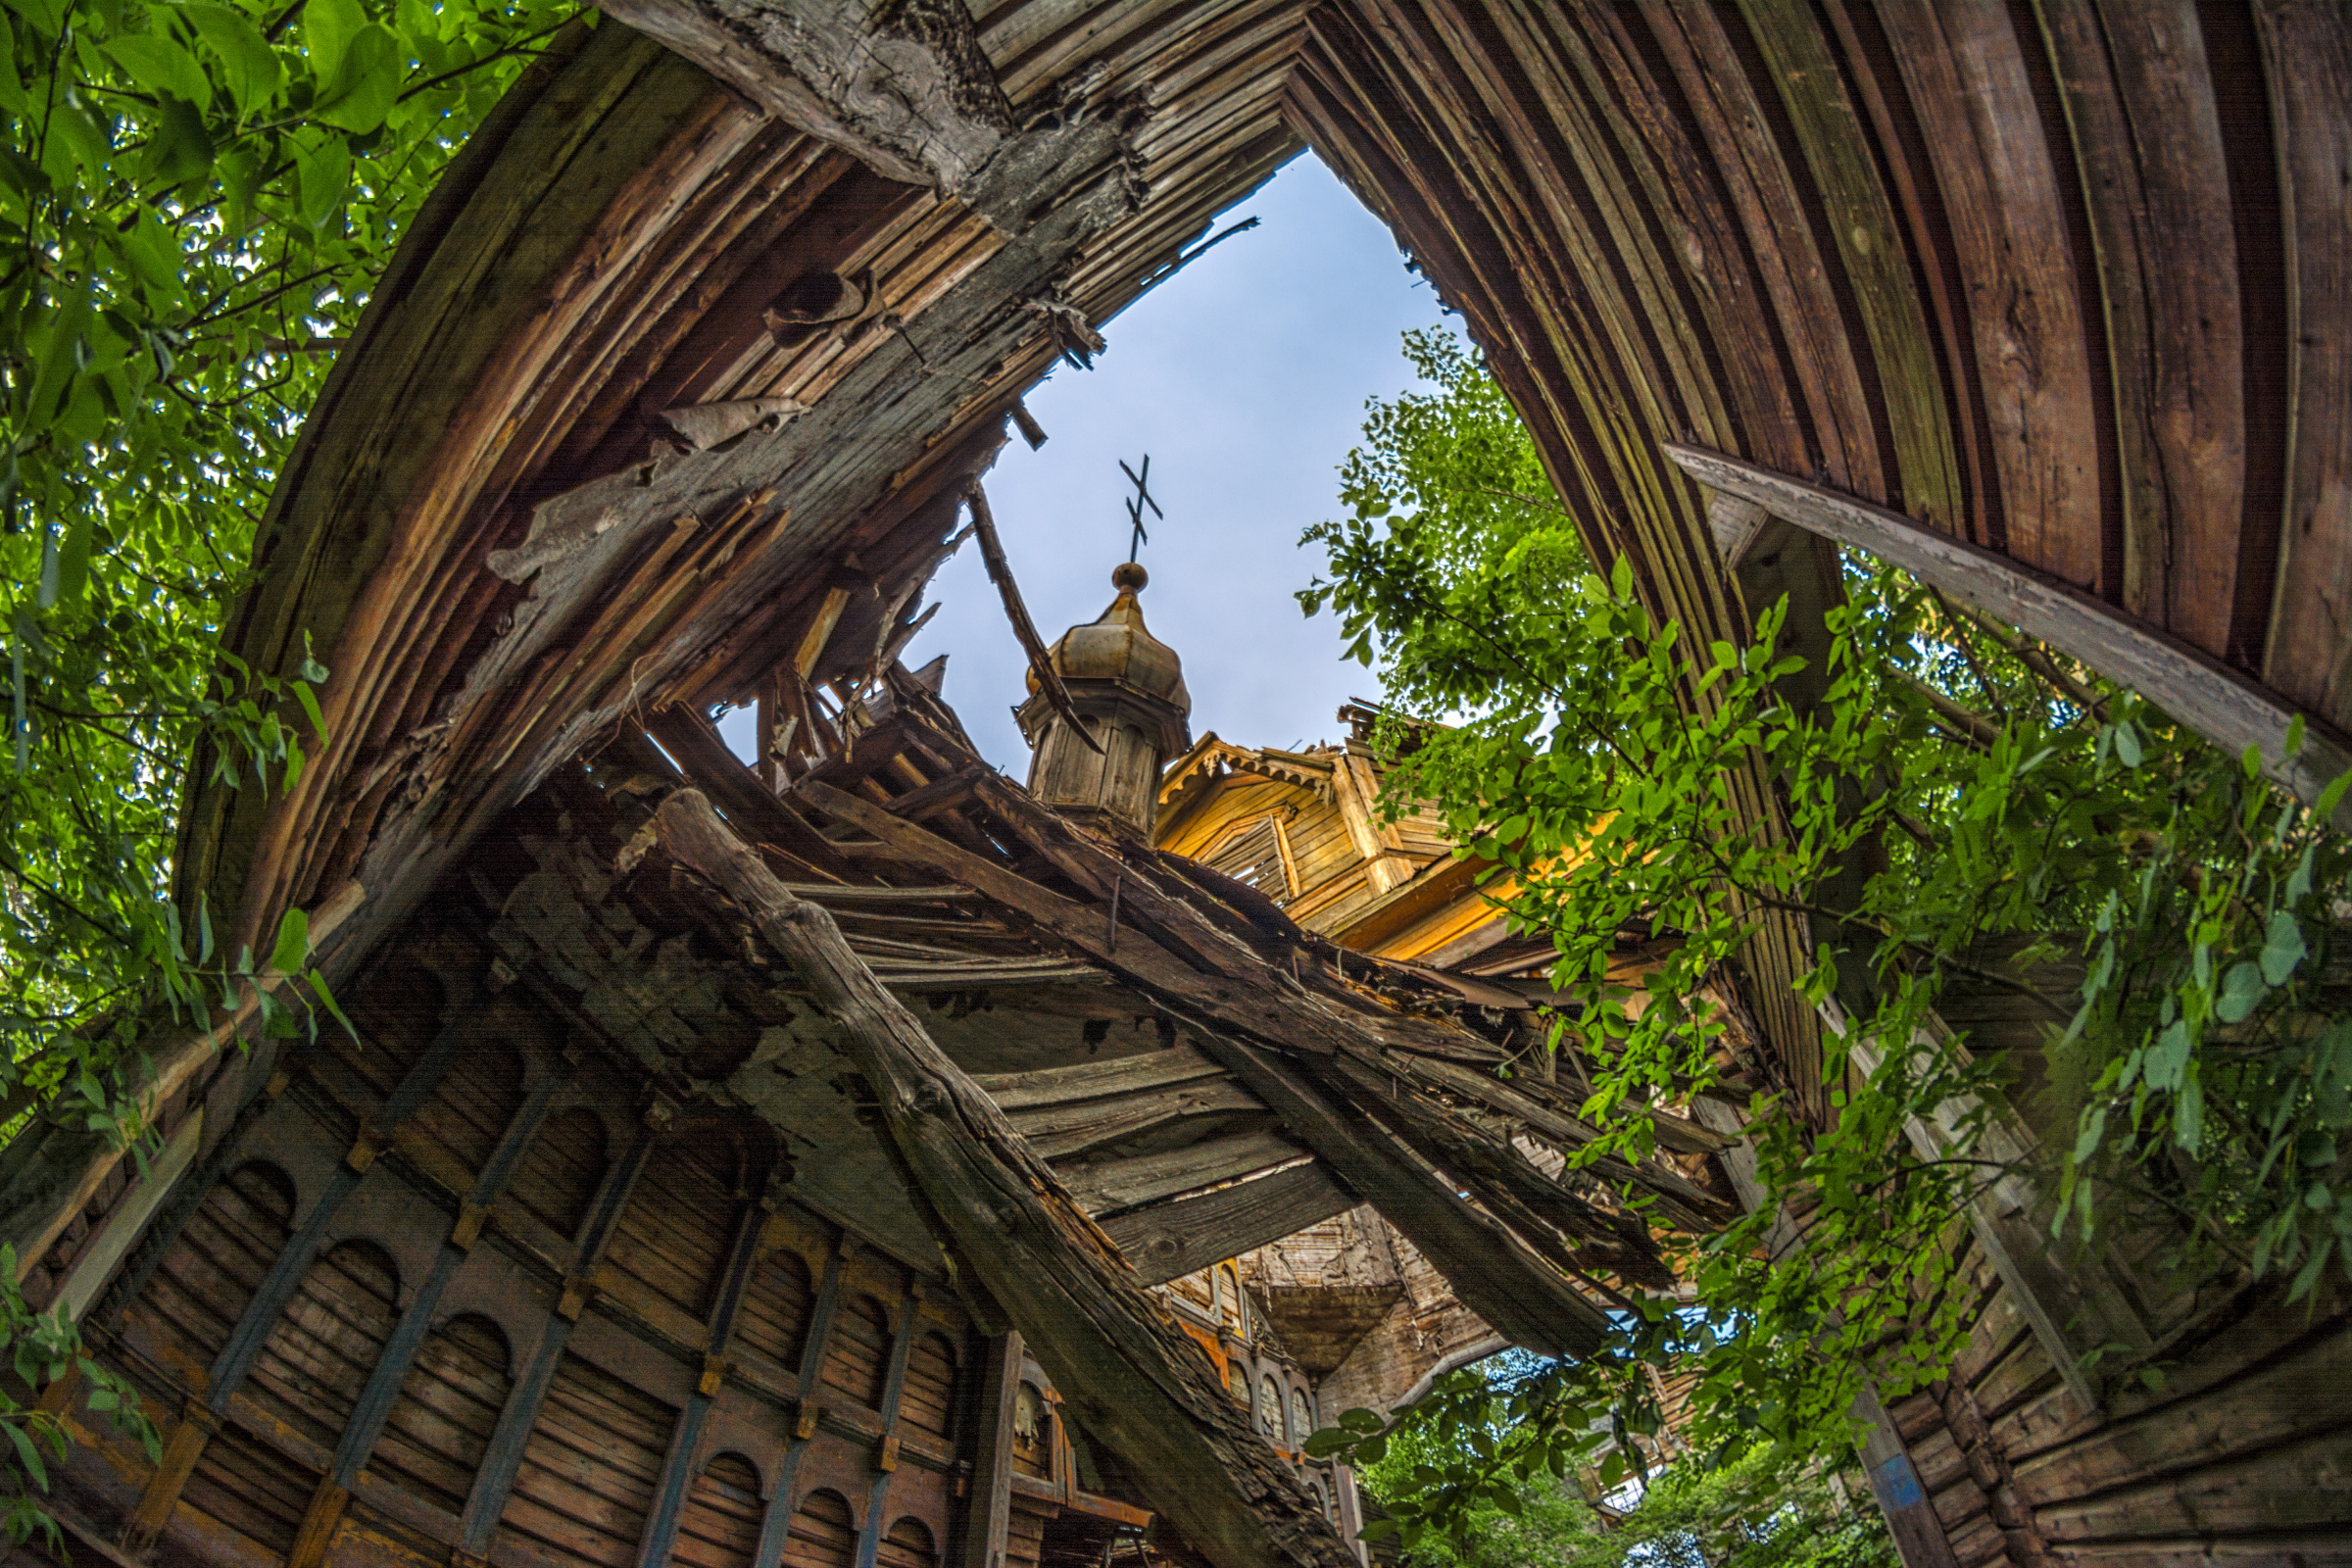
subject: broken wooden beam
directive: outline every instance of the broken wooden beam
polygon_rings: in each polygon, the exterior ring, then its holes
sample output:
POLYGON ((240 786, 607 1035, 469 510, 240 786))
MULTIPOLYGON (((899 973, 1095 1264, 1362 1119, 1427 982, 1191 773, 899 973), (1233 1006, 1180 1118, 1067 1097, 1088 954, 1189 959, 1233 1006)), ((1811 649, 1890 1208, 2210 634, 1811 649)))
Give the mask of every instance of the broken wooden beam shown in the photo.
POLYGON ((976 481, 966 494, 987 572, 997 588, 1012 629, 1029 660, 1030 672, 1070 730, 1100 756, 1103 748, 1080 717, 1050 653, 1028 612, 1010 569, 983 488, 976 481))
POLYGON ((1216 1568, 1348 1568, 1354 1558, 1290 1470, 1250 1427, 1203 1353, 1157 1312, 1113 1246, 976 1085, 933 1043, 920 1022, 878 982, 820 906, 794 898, 696 791, 673 793, 622 857, 627 863, 657 846, 741 905, 766 942, 797 971, 840 1028, 842 1047, 874 1092, 889 1136, 952 1256, 1002 1308, 1062 1391, 1090 1438, 1109 1447, 1145 1484, 1152 1502, 1216 1568))
POLYGON ((1136 1268, 1141 1284, 1160 1284, 1307 1228, 1356 1205, 1356 1199, 1318 1162, 1309 1162, 1192 1197, 1160 1202, 1107 1218, 1102 1224, 1136 1268))
MULTIPOLYGON (((1703 448, 1665 443, 1664 452, 1697 483, 1753 503, 1789 523, 1887 562, 1973 610, 2015 626, 2134 692, 2232 756, 2257 747, 2266 774, 2307 804, 2315 804, 2329 784, 2352 768, 2352 742, 2321 716, 2300 710, 2270 689, 2203 652, 2086 592, 2034 570, 2010 558, 1929 526, 1887 508, 1703 448), (2304 728, 2302 747, 2292 758, 2285 754, 2286 735, 2299 719, 2304 728)), ((2334 826, 2352 830, 2352 797, 2337 806, 2334 826)))

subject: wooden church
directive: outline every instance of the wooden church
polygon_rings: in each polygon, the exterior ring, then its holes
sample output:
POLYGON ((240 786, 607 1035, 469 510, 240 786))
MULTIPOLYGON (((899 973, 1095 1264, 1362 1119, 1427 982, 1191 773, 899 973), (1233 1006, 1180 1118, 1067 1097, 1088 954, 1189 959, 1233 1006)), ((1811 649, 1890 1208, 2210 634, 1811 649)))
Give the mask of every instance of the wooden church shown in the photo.
MULTIPOLYGON (((161 1462, 107 1435, 70 1381, 44 1395, 85 1431, 53 1494, 78 1561, 478 1568, 1109 1568, 1113 1562, 1346 1568, 1359 1512, 1342 1473, 1300 1459, 1298 1430, 1495 1344, 1573 1355, 1601 1341, 1613 1293, 1674 1286, 1649 1221, 1703 1232, 1756 1197, 1739 1103, 1663 1107, 1652 1160, 1564 1176, 1582 1097, 1528 1063, 1542 958, 1497 927, 1425 820, 1376 813, 1379 759, 1349 741, 1297 754, 1191 742, 1180 668, 1145 626, 1138 579, 1053 650, 1031 631, 979 503, 980 543, 1033 651, 1028 789, 980 764, 935 687, 900 661, 968 501, 1049 366, 1089 364, 1117 311, 1190 264, 1215 216, 1310 147, 1377 213, 1467 327, 1519 411, 1594 561, 1626 560, 1648 607, 1701 648, 1787 594, 1790 642, 1821 636, 1842 547, 1870 550, 2120 679, 2308 797, 2351 760, 2352 17, 2321 0, 622 0, 557 32, 416 214, 280 478, 226 646, 256 670, 318 653, 328 740, 291 790, 229 789, 198 759, 173 873, 236 951, 301 908, 356 1033, 269 1039, 246 1006, 151 1040, 153 1158, 39 1118, 0 1153, 0 1225, 33 1302, 67 1310, 165 1426, 161 1462), (758 710, 757 762, 727 752, 710 715, 758 710)), ((2340 1293, 2294 1307, 2234 1278, 2180 1284, 2051 1256, 2023 1183, 1989 1191, 1958 1245, 1975 1340, 1948 1381, 1866 1409, 1870 1482, 1911 1568, 2352 1562, 2352 1310, 2340 1293)), ((1720 981, 1745 1078, 1826 1126, 1822 1016, 1792 990, 1813 933, 1776 914, 1720 981)), ((1986 1048, 2031 1026, 1983 997, 1965 1021, 1986 1048)), ((1780 810, 1761 762, 1729 782, 1753 820, 1780 810)))

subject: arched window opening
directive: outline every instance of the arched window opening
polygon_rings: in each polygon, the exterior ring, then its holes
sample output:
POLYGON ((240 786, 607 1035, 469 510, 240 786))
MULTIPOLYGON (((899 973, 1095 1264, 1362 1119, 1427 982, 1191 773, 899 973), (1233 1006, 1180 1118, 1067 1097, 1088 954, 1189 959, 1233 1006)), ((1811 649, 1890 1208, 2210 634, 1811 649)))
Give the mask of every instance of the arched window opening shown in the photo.
POLYGON ((952 1444, 957 1357, 954 1344, 943 1334, 929 1331, 916 1340, 910 1349, 899 1412, 902 1423, 920 1437, 944 1447, 952 1444))
POLYGON ((753 1349, 787 1372, 798 1373, 813 1301, 809 1267, 798 1252, 784 1248, 759 1268, 744 1295, 736 1335, 738 1343, 753 1349))
POLYGON ((453 1516, 461 1514, 514 1381, 508 1339, 496 1323, 482 1315, 465 1314, 429 1334, 403 1380, 401 1391, 368 1465, 376 1476, 453 1516))
POLYGON ((846 1499, 830 1490, 819 1490, 808 1494, 791 1516, 782 1559, 787 1568, 852 1568, 857 1556, 858 1536, 854 1515, 846 1499))
POLYGON ((549 1568, 633 1568, 681 1412, 635 1384, 566 1351, 560 1356, 499 1522, 507 1541, 549 1568))
POLYGON ((1238 1357, 1227 1361, 1227 1381, 1229 1390, 1236 1401, 1245 1406, 1250 1403, 1250 1393, 1247 1367, 1238 1357))
POLYGON ((714 1455, 692 1486, 680 1521, 670 1562, 684 1568, 750 1568, 756 1554, 763 1519, 758 1472, 749 1459, 739 1453, 724 1452, 714 1455))
POLYGON ((932 1531, 920 1521, 910 1516, 896 1521, 879 1543, 877 1556, 878 1568, 937 1568, 938 1559, 932 1531))
POLYGON ((1279 1443, 1283 1442, 1283 1403, 1279 1387, 1273 1377, 1269 1375, 1261 1380, 1257 1418, 1261 1432, 1272 1442, 1279 1443))
POLYGON ((841 1396, 868 1409, 880 1409, 892 1351, 892 1334, 887 1310, 870 1295, 859 1295, 843 1302, 832 1318, 821 1382, 841 1396))
POLYGON ((1237 1276, 1230 1265, 1221 1265, 1215 1273, 1220 1286, 1219 1317, 1221 1325, 1232 1328, 1237 1334, 1246 1337, 1247 1323, 1237 1276))
POLYGON ((1291 1435, 1294 1446, 1302 1445, 1315 1429, 1315 1422, 1312 1401, 1306 1390, 1299 1387, 1294 1387, 1291 1399, 1291 1435))
POLYGON ((302 1434, 321 1449, 333 1448, 398 1320, 398 1270, 388 1253, 371 1242, 353 1240, 337 1244, 313 1261, 257 1354, 243 1392, 271 1417, 302 1434))
POLYGON ((575 1241, 585 1222, 610 1161, 605 1121, 593 1110, 583 1107, 564 1111, 546 1119, 517 1164, 507 1191, 514 1201, 566 1242, 575 1241))

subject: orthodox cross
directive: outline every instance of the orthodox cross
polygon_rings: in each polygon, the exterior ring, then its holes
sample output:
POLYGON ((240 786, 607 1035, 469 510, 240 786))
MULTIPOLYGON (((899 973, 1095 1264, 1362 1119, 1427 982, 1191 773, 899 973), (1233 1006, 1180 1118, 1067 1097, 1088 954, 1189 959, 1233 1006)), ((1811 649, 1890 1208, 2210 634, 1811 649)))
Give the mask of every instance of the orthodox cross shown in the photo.
POLYGON ((1135 563, 1141 544, 1150 541, 1144 521, 1144 512, 1147 507, 1155 518, 1164 520, 1164 513, 1147 489, 1151 459, 1147 454, 1143 457, 1141 473, 1119 459, 1119 466, 1137 490, 1136 496, 1125 502, 1132 528, 1130 563, 1135 563))

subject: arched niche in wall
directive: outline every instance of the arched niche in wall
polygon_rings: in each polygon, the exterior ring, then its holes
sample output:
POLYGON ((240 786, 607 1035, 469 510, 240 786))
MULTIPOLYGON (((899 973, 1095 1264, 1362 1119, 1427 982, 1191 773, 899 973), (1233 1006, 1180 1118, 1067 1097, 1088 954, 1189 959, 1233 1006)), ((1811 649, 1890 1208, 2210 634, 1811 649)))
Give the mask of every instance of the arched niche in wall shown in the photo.
POLYGON ((1309 1393, 1303 1386, 1294 1385, 1291 1392, 1291 1436, 1294 1446, 1301 1445, 1316 1430, 1313 1403, 1309 1393))
POLYGON ((847 1499, 833 1491, 821 1489, 808 1494, 794 1510, 790 1520, 782 1560, 787 1568, 853 1568, 857 1558, 858 1531, 854 1513, 847 1499))
POLYGON ((938 1568, 938 1555, 933 1532, 920 1520, 907 1515, 894 1522, 878 1543, 877 1568, 938 1568))
POLYGON ((685 1568, 750 1568, 756 1553, 762 1522, 760 1474, 750 1460, 740 1453, 728 1451, 713 1455, 694 1482, 682 1512, 671 1562, 685 1568))
POLYGON ((327 1451, 332 1449, 398 1321, 400 1289, 397 1266, 383 1247, 355 1238, 338 1243, 314 1258, 261 1348, 240 1392, 266 1413, 327 1451))
POLYGON ((463 1512, 476 1474, 515 1380, 506 1334, 489 1317, 469 1312, 453 1318, 428 1334, 406 1375, 382 1435, 368 1462, 369 1471, 387 1483, 455 1517, 463 1512))
POLYGON ((347 999, 346 1011, 359 1038, 355 1040, 338 1029, 321 1031, 314 1050, 321 1050, 340 1059, 380 1105, 423 1054, 446 1022, 453 987, 440 973, 419 963, 399 963, 368 975, 347 999))
POLYGON ((520 1051, 502 1039, 471 1040, 456 1056, 404 1131, 404 1142, 426 1172, 461 1194, 469 1191, 525 1101, 525 1066, 520 1051))
POLYGON ((632 1282, 698 1321, 710 1311, 722 1278, 741 1215, 749 1197, 745 1152, 740 1138, 725 1128, 698 1127, 666 1136, 652 1152, 615 1228, 605 1261, 614 1274, 616 1295, 632 1282))
POLYGON ((1284 1401, 1279 1384, 1270 1373, 1261 1377, 1256 1414, 1260 1432, 1271 1442, 1281 1444, 1284 1440, 1284 1401))
POLYGON ((610 1162, 609 1137, 604 1117, 591 1107, 573 1106, 548 1116, 527 1146, 509 1182, 507 1198, 567 1242, 575 1241, 586 1222, 610 1162))
POLYGON ((398 1272, 389 1254, 371 1242, 350 1239, 314 1258, 258 1351, 228 1419, 205 1446, 181 1493, 180 1505, 209 1516, 280 1554, 289 1549, 319 1479, 319 1473, 262 1435, 275 1427, 293 1431, 320 1452, 331 1452, 398 1319, 398 1272), (243 1423, 247 1410, 267 1424, 257 1433, 243 1423))
POLYGON ((888 1374, 893 1337, 888 1310, 873 1296, 861 1293, 844 1298, 835 1311, 828 1335, 821 1383, 835 1395, 870 1409, 880 1409, 888 1374))
POLYGON ((798 1373, 804 1352, 814 1299, 813 1278, 808 1263, 796 1250, 783 1247, 759 1266, 745 1292, 735 1331, 735 1344, 757 1352, 788 1373, 798 1373))
POLYGON ((187 1387, 196 1386, 225 1345, 269 1268, 288 1241, 297 1204, 296 1186, 280 1167, 262 1161, 248 1161, 218 1182, 172 1239, 139 1294, 133 1312, 158 1339, 161 1362, 187 1387))
POLYGON ((915 1435, 943 1447, 952 1445, 958 1365, 956 1345, 947 1335, 934 1329, 920 1333, 910 1348, 899 1411, 901 1423, 915 1435))
POLYGON ((558 1362, 501 1517, 501 1527, 539 1561, 576 1568, 633 1568, 678 1419, 678 1409, 567 1350, 558 1362))

